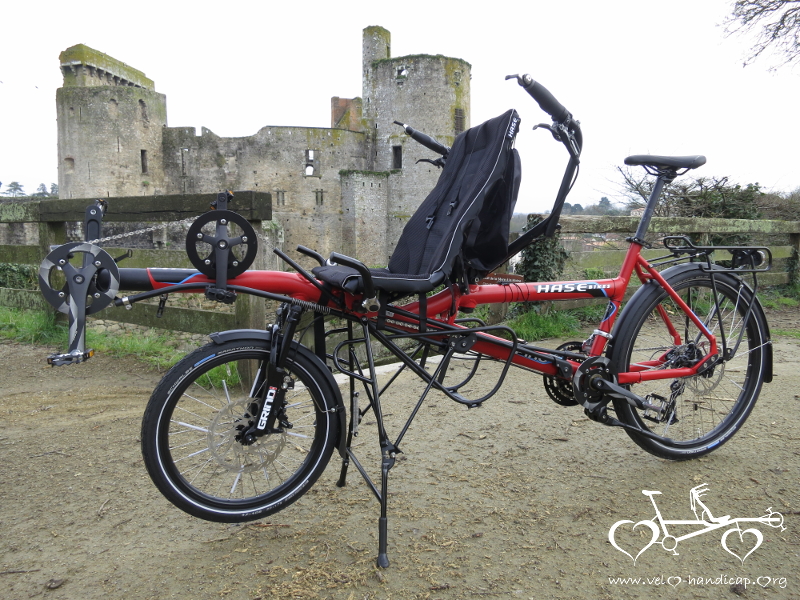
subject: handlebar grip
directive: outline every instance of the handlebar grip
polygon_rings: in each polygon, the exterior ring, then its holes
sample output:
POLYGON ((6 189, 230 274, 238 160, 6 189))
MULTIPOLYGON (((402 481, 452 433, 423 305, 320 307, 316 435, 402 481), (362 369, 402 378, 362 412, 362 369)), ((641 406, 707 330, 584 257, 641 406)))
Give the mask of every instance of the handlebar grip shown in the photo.
POLYGON ((404 128, 405 132, 413 139, 429 149, 446 157, 450 153, 450 148, 440 143, 436 140, 428 135, 416 130, 409 126, 398 121, 394 121, 394 123, 404 128))
POLYGON ((364 296, 367 298, 375 298, 375 290, 370 271, 364 264, 356 259, 334 252, 330 253, 330 260, 338 264, 352 268, 361 275, 364 291, 364 296))
POLYGON ((537 82, 527 73, 518 78, 519 85, 523 87, 539 105, 542 110, 550 115, 554 121, 562 122, 570 116, 570 112, 556 99, 550 91, 541 84, 537 82))
POLYGON ((302 245, 297 245, 297 251, 310 257, 314 259, 318 262, 320 266, 324 266, 325 262, 324 258, 318 253, 302 245))

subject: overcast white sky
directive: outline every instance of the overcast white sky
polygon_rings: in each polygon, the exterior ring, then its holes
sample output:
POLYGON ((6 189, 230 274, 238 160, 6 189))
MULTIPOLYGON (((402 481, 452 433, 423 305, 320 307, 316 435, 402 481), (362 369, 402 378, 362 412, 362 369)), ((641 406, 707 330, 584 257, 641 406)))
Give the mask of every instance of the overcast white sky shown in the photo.
POLYGON ((4 6, 0 84, 0 182, 19 181, 30 194, 41 183, 57 182, 55 90, 61 85, 58 54, 79 42, 106 53, 144 72, 167 97, 169 126, 206 126, 222 137, 251 135, 264 125, 330 126, 330 96, 361 96, 361 30, 368 25, 380 25, 391 31, 393 56, 422 53, 461 57, 472 64, 472 124, 477 124, 514 106, 520 113, 524 123, 517 144, 523 160, 523 185, 517 210, 540 211, 551 207, 567 154, 542 131, 530 132, 532 125, 549 119, 515 83, 503 81, 506 74, 527 71, 543 84, 582 122, 585 140, 581 174, 568 202, 589 205, 604 197, 620 199, 615 167, 629 154, 705 154, 709 161, 696 174, 726 176, 739 183, 759 182, 767 190, 788 191, 800 187, 799 144, 800 69, 784 69, 768 73, 769 59, 742 68, 748 39, 725 36, 721 25, 730 10, 731 0, 583 0, 560 2, 533 0, 476 5, 409 1, 387 3, 248 1, 230 0, 214 3, 140 0, 125 3, 87 0, 72 4, 30 0, 4 6))

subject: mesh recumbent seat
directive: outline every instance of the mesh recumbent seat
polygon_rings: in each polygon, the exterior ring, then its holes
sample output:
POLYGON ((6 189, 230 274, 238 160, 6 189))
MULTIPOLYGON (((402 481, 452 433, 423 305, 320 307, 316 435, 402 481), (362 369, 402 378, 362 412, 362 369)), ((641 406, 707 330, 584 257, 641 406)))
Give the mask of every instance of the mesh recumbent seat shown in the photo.
MULTIPOLYGON (((513 108, 502 115, 463 132, 455 140, 437 184, 405 226, 387 268, 369 269, 375 288, 397 298, 412 294, 423 294, 446 282, 475 280, 498 267, 507 259, 510 221, 516 200, 521 176, 520 160, 513 144, 521 120, 513 108)), ((363 292, 363 278, 355 269, 341 265, 327 265, 314 268, 312 272, 318 279, 352 293, 363 292)))

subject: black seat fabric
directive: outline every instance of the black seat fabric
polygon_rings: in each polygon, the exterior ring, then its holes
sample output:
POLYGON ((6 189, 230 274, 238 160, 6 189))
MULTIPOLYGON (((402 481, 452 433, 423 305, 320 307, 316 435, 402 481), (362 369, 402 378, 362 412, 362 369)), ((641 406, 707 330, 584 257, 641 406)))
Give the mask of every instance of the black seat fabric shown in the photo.
MULTIPOLYGON (((428 292, 448 280, 452 281, 465 276, 481 276, 499 266, 507 255, 509 225, 519 187, 521 169, 518 155, 512 146, 521 121, 515 110, 510 110, 502 115, 466 131, 456 138, 436 186, 407 223, 386 269, 370 269, 376 287, 395 296, 428 292)), ((314 268, 312 272, 320 280, 354 293, 362 290, 361 276, 349 267, 334 265, 314 268)))

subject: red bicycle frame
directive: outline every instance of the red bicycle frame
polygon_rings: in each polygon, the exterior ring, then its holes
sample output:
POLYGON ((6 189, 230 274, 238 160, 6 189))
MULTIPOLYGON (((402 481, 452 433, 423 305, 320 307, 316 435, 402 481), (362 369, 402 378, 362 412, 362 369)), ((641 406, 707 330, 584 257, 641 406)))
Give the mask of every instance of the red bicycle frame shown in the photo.
MULTIPOLYGON (((704 335, 708 342, 708 353, 693 367, 658 369, 665 361, 663 357, 631 366, 631 371, 617 374, 618 383, 623 386, 648 380, 680 378, 697 374, 706 362, 718 353, 717 340, 702 321, 660 274, 641 254, 642 244, 631 241, 618 276, 610 279, 523 283, 515 282, 486 285, 471 285, 465 294, 456 284, 427 299, 427 326, 433 339, 437 329, 449 332, 468 329, 455 322, 461 309, 473 309, 479 305, 518 302, 535 302, 606 298, 608 302, 606 313, 594 333, 588 356, 602 356, 634 272, 642 283, 656 281, 704 335)), ((248 271, 229 281, 230 289, 260 291, 272 299, 315 303, 320 297, 320 291, 300 274, 276 271, 248 271)), ((387 310, 391 326, 398 331, 419 332, 420 306, 418 301, 387 310)), ((197 292, 213 282, 203 275, 197 274, 177 284, 160 281, 153 275, 160 270, 147 269, 153 291, 197 292)), ((508 360, 511 349, 510 341, 485 333, 480 333, 472 351, 503 361, 508 360)), ((517 351, 511 359, 511 364, 551 376, 559 375, 555 363, 540 356, 538 360, 517 351)), ((345 308, 340 315, 360 319, 365 316, 374 321, 379 314, 358 312, 362 298, 337 289, 333 294, 345 308)), ((658 311, 677 346, 685 342, 669 316, 661 306, 658 311)), ((330 301, 326 307, 338 313, 336 302, 330 301)), ((571 362, 575 369, 580 363, 571 362)))

